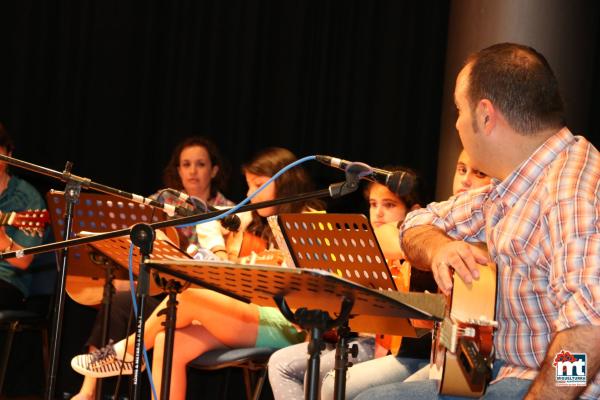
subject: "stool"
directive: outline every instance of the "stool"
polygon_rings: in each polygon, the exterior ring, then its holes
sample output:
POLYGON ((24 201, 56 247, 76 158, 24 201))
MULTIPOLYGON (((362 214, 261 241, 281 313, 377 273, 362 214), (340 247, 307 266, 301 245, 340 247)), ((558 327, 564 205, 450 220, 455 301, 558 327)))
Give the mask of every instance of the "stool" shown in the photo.
POLYGON ((27 310, 0 310, 0 329, 6 331, 6 336, 3 350, 0 359, 0 394, 2 393, 4 381, 10 357, 14 337, 17 332, 26 331, 39 331, 41 336, 43 355, 43 362, 44 370, 47 371, 49 366, 48 325, 47 315, 42 315, 36 312, 27 310))
MULTIPOLYGON (((269 358, 276 349, 272 348, 262 348, 219 349, 207 352, 188 363, 188 366, 200 370, 216 370, 231 367, 242 367, 247 399, 258 400, 261 394, 263 386, 267 376, 267 366, 269 358), (251 372, 255 372, 257 376, 253 387, 251 372)), ((228 380, 229 376, 227 376, 225 385, 228 385, 228 380)))

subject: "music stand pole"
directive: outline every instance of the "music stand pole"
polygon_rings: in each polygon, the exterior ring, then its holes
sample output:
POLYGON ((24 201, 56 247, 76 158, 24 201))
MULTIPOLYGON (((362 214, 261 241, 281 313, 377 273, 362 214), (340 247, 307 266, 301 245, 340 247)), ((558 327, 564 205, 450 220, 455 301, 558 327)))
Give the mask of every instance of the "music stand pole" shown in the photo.
POLYGON ((336 346, 335 363, 334 369, 335 373, 334 385, 334 400, 341 400, 345 399, 346 381, 346 374, 348 367, 352 366, 352 363, 348 361, 348 356, 349 352, 355 359, 358 355, 358 348, 357 344, 353 344, 351 348, 349 348, 348 343, 349 334, 351 332, 347 322, 338 328, 338 341, 336 346))
MULTIPOLYGON (((107 343, 108 339, 111 305, 113 295, 115 292, 113 281, 115 277, 114 270, 115 267, 110 260, 105 266, 105 281, 103 291, 102 305, 104 313, 102 323, 102 343, 107 343)), ((96 398, 100 400, 102 399, 102 379, 98 379, 96 385, 96 398)))
POLYGON ((308 352, 309 356, 307 372, 307 382, 305 390, 305 400, 317 400, 319 397, 320 356, 321 352, 324 348, 324 342, 322 336, 328 330, 347 324, 354 302, 353 300, 346 297, 343 298, 339 315, 337 319, 332 319, 326 311, 318 310, 309 310, 305 308, 300 308, 293 313, 287 304, 283 296, 275 296, 274 301, 283 315, 292 323, 298 325, 309 332, 310 338, 308 346, 308 352))
POLYGON ((141 393, 141 373, 144 342, 144 327, 145 323, 144 316, 144 309, 149 290, 149 267, 146 263, 146 259, 151 255, 155 234, 153 228, 146 224, 137 224, 131 228, 131 242, 140 249, 140 263, 138 279, 137 294, 138 300, 138 311, 136 321, 135 348, 134 354, 133 375, 132 383, 133 385, 133 400, 139 400, 141 393))
MULTIPOLYGON (((48 400, 53 400, 56 382, 58 359, 62 329, 62 322, 64 310, 65 296, 65 288, 67 264, 68 246, 61 250, 58 286, 55 292, 56 294, 51 332, 50 368, 47 375, 47 385, 45 398, 48 400)), ((69 240, 72 232, 73 212, 75 205, 78 201, 81 190, 81 183, 72 180, 68 180, 65 189, 65 195, 66 209, 64 218, 65 224, 64 239, 69 240)), ((70 162, 66 162, 64 175, 70 174, 73 164, 70 162)))
POLYGON ((182 289, 182 285, 178 282, 174 280, 170 280, 166 283, 165 288, 169 294, 166 308, 158 312, 159 316, 164 314, 166 316, 163 324, 165 327, 165 340, 162 370, 162 383, 160 397, 161 400, 168 400, 170 392, 171 375, 176 323, 177 304, 178 304, 176 296, 182 289))

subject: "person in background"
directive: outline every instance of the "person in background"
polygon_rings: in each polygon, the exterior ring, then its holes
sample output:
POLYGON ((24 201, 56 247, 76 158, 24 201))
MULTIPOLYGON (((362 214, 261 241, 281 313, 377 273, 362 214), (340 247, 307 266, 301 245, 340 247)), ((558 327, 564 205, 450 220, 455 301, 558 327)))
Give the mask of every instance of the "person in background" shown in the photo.
MULTIPOLYGON (((268 376, 275 399, 282 400, 304 399, 304 383, 307 366, 307 341, 278 350, 271 356, 268 366, 268 376)), ((404 196, 398 196, 390 191, 385 185, 373 182, 369 182, 365 189, 364 194, 369 206, 369 216, 371 224, 375 229, 390 223, 397 231, 397 226, 402 223, 407 213, 411 210, 419 207, 419 196, 416 184, 411 192, 404 196)), ((352 359, 353 365, 372 359, 375 354, 376 345, 374 335, 360 335, 348 341, 350 346, 356 344, 359 350, 357 358, 352 359)), ((335 343, 328 343, 326 348, 321 352, 320 365, 321 380, 335 365, 335 343)), ((398 265, 395 272, 397 285, 399 290, 408 290, 408 282, 410 278, 410 271, 401 273, 398 265)), ((384 169, 395 172, 400 171, 407 171, 407 168, 386 166, 384 169)), ((391 265, 395 265, 393 260, 387 260, 391 265)))
MULTIPOLYGON (((213 206, 232 206, 233 202, 227 199, 221 192, 224 187, 226 176, 225 166, 218 149, 212 141, 205 137, 195 136, 182 140, 174 149, 163 174, 163 182, 165 189, 160 190, 151 197, 162 203, 183 207, 192 211, 204 209, 206 204, 213 206), (175 192, 169 189, 182 192, 190 196, 191 201, 186 202, 175 192)), ((134 326, 130 319, 132 304, 128 282, 118 285, 123 288, 113 295, 110 310, 109 334, 110 338, 119 338, 133 332, 134 326)), ((194 226, 177 228, 179 247, 185 250, 191 247, 194 252, 199 248, 203 247, 194 226)), ((104 308, 99 309, 91 334, 86 344, 92 352, 102 347, 102 322, 104 318, 104 308)), ((72 398, 76 400, 89 400, 94 398, 96 387, 96 377, 85 376, 80 391, 72 398)), ((148 296, 144 312, 146 317, 159 305, 165 295, 148 296)), ((212 248, 217 254, 225 248, 212 248)))
POLYGON ((453 194, 457 195, 463 192, 481 187, 486 186, 491 182, 490 177, 473 166, 470 158, 466 152, 462 150, 459 156, 456 167, 453 183, 453 194))
MULTIPOLYGON (((414 373, 418 371, 411 379, 426 379, 429 375, 429 358, 431 347, 431 335, 429 334, 420 339, 404 338, 399 353, 380 358, 355 365, 347 371, 346 399, 353 399, 360 393, 366 389, 390 383, 403 381, 414 373)), ((490 184, 491 179, 472 165, 470 158, 463 149, 458 159, 453 180, 453 195, 457 196, 465 191, 479 189, 490 184)), ((383 224, 375 228, 378 240, 386 257, 404 258, 398 239, 399 232, 398 227, 383 224)), ((321 394, 322 398, 332 398, 334 391, 334 373, 329 373, 324 380, 321 394)), ((436 291, 430 287, 422 287, 418 288, 413 285, 410 291, 436 291)), ((412 274, 418 276, 427 272, 412 267, 412 274)), ((423 277, 420 281, 426 281, 423 277)))
MULTIPOLYGON (((2 218, 2 225, 0 225, 0 253, 9 252, 42 244, 46 230, 43 223, 39 230, 31 232, 12 225, 8 214, 15 212, 20 213, 33 210, 45 210, 45 204, 41 196, 33 186, 19 177, 11 174, 6 162, 0 160, 0 214, 2 218)), ((24 301, 30 293, 31 274, 25 273, 34 260, 33 254, 17 258, 8 258, 0 261, 0 310, 24 308, 24 301)), ((2 124, 0 124, 0 155, 11 156, 14 149, 14 142, 2 124)), ((13 223, 18 219, 12 219, 13 223)))

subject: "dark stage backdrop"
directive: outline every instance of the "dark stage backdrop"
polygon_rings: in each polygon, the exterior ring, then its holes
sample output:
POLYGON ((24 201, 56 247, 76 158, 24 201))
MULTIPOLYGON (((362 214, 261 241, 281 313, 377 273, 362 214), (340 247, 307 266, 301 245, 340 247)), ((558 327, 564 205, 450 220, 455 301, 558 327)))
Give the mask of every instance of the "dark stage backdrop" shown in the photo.
MULTIPOLYGON (((214 139, 232 164, 229 195, 237 200, 247 191, 238 165, 266 146, 286 146, 298 155, 327 154, 380 166, 387 164, 403 164, 421 171, 431 190, 435 178, 440 109, 449 3, 442 1, 151 1, 139 3, 120 0, 86 1, 18 1, 1 3, 2 49, 0 85, 0 118, 19 142, 15 157, 61 171, 67 159, 74 162, 74 173, 129 191, 147 195, 161 187, 160 174, 176 141, 190 134, 202 134, 214 139)), ((313 163, 309 169, 321 185, 342 179, 344 175, 313 163)), ((30 178, 43 188, 63 186, 48 179, 30 178)))

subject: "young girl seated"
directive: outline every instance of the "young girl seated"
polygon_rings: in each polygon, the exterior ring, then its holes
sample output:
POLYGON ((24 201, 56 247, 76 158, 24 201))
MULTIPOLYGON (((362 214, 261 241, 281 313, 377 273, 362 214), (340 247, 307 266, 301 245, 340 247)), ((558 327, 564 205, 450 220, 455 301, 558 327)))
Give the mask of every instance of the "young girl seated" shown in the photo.
MULTIPOLYGON (((307 343, 300 343, 279 350, 272 355, 269 361, 269 378, 275 399, 297 400, 304 399, 304 381, 307 368, 307 343)), ((390 191, 386 186, 378 183, 368 183, 364 193, 369 205, 369 215, 371 224, 376 230, 381 228, 385 225, 389 225, 391 229, 397 230, 408 212, 419 207, 419 198, 416 185, 410 193, 404 196, 398 196, 390 191)), ((372 359, 376 352, 376 347, 384 356, 388 349, 376 345, 374 335, 364 335, 352 339, 348 345, 358 345, 358 356, 350 360, 355 364, 372 359)), ((404 291, 408 290, 411 277, 410 268, 403 268, 399 259, 387 261, 396 282, 398 289, 404 291)), ((321 353, 320 366, 321 380, 335 366, 335 345, 330 343, 321 353)), ((393 171, 403 171, 407 169, 398 167, 386 167, 385 169, 393 171)))
MULTIPOLYGON (((404 338, 399 353, 357 364, 348 370, 346 384, 346 399, 352 399, 362 392, 369 388, 393 382, 400 382, 408 379, 412 380, 427 379, 429 375, 429 356, 425 359, 421 357, 416 357, 414 352, 416 349, 414 345, 407 343, 409 338, 404 338)), ((454 195, 466 190, 471 190, 490 184, 490 178, 473 167, 467 154, 463 150, 457 163, 453 184, 454 195)), ((382 247, 384 254, 396 254, 400 251, 398 230, 388 231, 380 230, 378 237, 380 244, 385 243, 382 247)), ((334 373, 329 373, 323 381, 321 393, 321 398, 326 399, 331 398, 334 391, 334 373)), ((413 268, 413 273, 420 270, 413 268)), ((416 290, 411 287, 411 291, 416 290)))
MULTIPOLYGON (((163 204, 183 207, 193 211, 195 206, 202 207, 206 204, 213 206, 230 206, 234 204, 222 194, 226 178, 225 164, 216 145, 207 138, 199 136, 192 136, 184 139, 176 145, 163 174, 163 183, 165 188, 150 196, 163 204), (184 201, 166 188, 177 190, 189 195, 193 199, 194 205, 184 201)), ((119 288, 112 298, 109 319, 109 338, 119 338, 133 332, 134 324, 130 322, 131 306, 131 295, 129 291, 129 283, 121 281, 112 283, 119 288)), ((98 313, 91 334, 86 343, 90 351, 94 351, 105 344, 102 338, 105 310, 102 306, 98 313)), ((176 229, 179 242, 179 247, 185 250, 190 246, 201 247, 195 227, 191 226, 176 229)), ((95 397, 96 387, 96 378, 86 375, 79 392, 71 399, 76 400, 90 400, 95 397)), ((151 311, 158 306, 164 295, 148 296, 144 316, 149 316, 151 311)))
MULTIPOLYGON (((190 288, 177 295, 178 306, 170 392, 170 399, 184 399, 186 390, 186 364, 206 351, 219 348, 238 348, 260 346, 279 348, 302 341, 305 337, 273 307, 261 307, 239 301, 206 289, 190 288)), ((93 353, 76 356, 72 361, 72 367, 78 372, 87 376, 102 377, 118 375, 123 366, 123 373, 132 374, 134 339, 134 335, 93 353)), ((262 152, 243 168, 250 194, 254 192, 280 169, 297 159, 288 149, 271 148, 262 152)), ((281 212, 301 212, 321 208, 321 202, 307 201, 260 209, 252 212, 251 222, 245 229, 245 233, 251 233, 265 242, 264 248, 270 248, 276 245, 265 218, 281 212)), ((252 202, 258 202, 310 191, 312 187, 309 177, 303 169, 297 167, 285 173, 272 184, 266 187, 252 202)), ((165 300, 146 321, 144 335, 146 349, 154 347, 153 368, 153 378, 158 394, 162 383, 162 365, 164 345, 163 316, 157 313, 167 305, 165 300)), ((228 253, 235 254, 231 247, 241 245, 240 240, 228 240, 228 253)))

